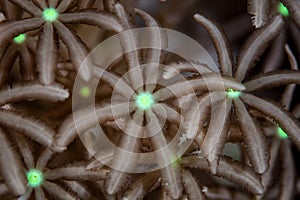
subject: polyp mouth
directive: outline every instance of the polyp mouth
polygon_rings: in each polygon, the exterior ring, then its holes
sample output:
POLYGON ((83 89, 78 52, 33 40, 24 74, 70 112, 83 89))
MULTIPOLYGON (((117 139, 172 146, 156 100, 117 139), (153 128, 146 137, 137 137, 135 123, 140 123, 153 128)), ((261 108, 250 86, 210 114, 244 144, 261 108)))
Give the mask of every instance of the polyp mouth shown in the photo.
POLYGON ((136 96, 135 101, 136 105, 139 109, 143 110, 147 110, 151 108, 154 103, 154 98, 153 94, 152 94, 149 92, 141 92, 136 96))

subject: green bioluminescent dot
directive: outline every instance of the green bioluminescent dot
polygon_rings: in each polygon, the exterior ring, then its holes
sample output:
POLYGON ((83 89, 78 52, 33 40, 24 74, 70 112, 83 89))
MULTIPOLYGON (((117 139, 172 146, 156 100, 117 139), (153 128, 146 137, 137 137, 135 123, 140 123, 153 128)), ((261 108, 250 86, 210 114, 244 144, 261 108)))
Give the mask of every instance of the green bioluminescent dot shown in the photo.
POLYGON ((278 125, 277 130, 277 134, 278 134, 280 138, 284 139, 288 138, 288 136, 278 125))
MULTIPOLYGON (((178 167, 180 162, 181 162, 182 159, 180 155, 179 157, 175 157, 174 163, 173 161, 172 164, 173 168, 177 168, 178 167)), ((171 160, 172 160, 172 159, 171 158, 171 160)))
POLYGON ((41 171, 34 169, 32 169, 26 173, 27 181, 29 186, 35 188, 33 187, 37 187, 41 185, 43 181, 43 175, 41 171))
POLYGON ((233 90, 234 89, 229 88, 227 92, 227 96, 230 98, 238 98, 239 97, 241 92, 233 90))
POLYGON ((55 21, 58 17, 59 15, 56 9, 55 9, 51 7, 46 9, 43 11, 43 19, 46 21, 51 22, 55 21))
POLYGON ((80 91, 80 95, 85 98, 88 98, 90 96, 91 92, 90 88, 86 86, 82 86, 84 87, 81 87, 80 91))
POLYGON ((139 108, 143 110, 147 110, 147 109, 151 108, 151 107, 154 103, 154 98, 152 94, 148 92, 141 92, 141 93, 137 95, 135 99, 136 105, 139 108))
POLYGON ((288 10, 286 6, 285 8, 285 5, 283 3, 279 2, 278 7, 278 12, 282 15, 286 17, 289 16, 289 10, 288 10))
POLYGON ((21 34, 19 35, 15 37, 14 37, 13 41, 18 44, 19 44, 23 43, 26 39, 26 35, 25 34, 21 34))

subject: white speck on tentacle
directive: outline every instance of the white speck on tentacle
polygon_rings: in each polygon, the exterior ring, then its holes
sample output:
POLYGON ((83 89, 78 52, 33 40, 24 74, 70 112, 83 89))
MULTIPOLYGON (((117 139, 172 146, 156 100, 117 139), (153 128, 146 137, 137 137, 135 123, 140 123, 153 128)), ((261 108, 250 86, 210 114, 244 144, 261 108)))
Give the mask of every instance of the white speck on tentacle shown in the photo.
POLYGON ((170 79, 174 77, 179 74, 178 70, 174 68, 168 67, 168 69, 167 67, 163 73, 163 79, 170 79))
POLYGON ((179 142, 179 146, 180 146, 188 140, 187 135, 185 134, 183 134, 178 138, 179 142))
POLYGON ((195 155, 198 156, 203 152, 200 150, 196 150, 192 152, 191 155, 195 155))
POLYGON ((204 186, 203 185, 202 191, 203 193, 207 193, 208 191, 208 187, 204 186))
POLYGON ((6 104, 0 107, 3 109, 9 111, 9 110, 13 110, 13 109, 10 104, 6 104))

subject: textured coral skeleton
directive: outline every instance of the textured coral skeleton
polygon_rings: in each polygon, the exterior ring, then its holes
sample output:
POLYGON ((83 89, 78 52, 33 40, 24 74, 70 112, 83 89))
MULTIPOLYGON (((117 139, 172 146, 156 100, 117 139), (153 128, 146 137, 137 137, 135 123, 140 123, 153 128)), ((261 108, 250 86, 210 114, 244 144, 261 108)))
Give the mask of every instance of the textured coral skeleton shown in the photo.
POLYGON ((221 24, 212 19, 213 13, 207 17, 199 11, 196 15, 189 11, 193 6, 198 9, 198 2, 180 3, 184 12, 175 14, 169 8, 176 6, 171 1, 154 3, 163 9, 149 13, 140 1, 94 0, 5 0, 0 3, 0 191, 0 199, 123 199, 196 199, 296 199, 300 194, 299 163, 296 159, 300 150, 300 103, 297 94, 300 81, 300 73, 298 69, 300 46, 298 39, 300 35, 299 0, 272 1, 266 0, 248 0, 243 12, 249 12, 252 16, 253 27, 243 42, 229 40, 221 24), (168 35, 165 29, 159 29, 164 25, 175 27, 187 16, 194 19, 192 27, 204 28, 216 53, 217 69, 207 63, 180 57, 166 50, 169 45, 168 35), (88 56, 92 49, 87 43, 92 40, 100 42, 117 34, 123 54, 108 66, 101 66, 88 56), (150 29, 147 39, 155 48, 138 48, 140 39, 135 37, 135 29, 142 26, 150 29), (102 146, 104 136, 115 146, 108 151, 102 146), (145 154, 152 154, 153 158, 141 163, 140 158, 145 154), (277 10, 278 5, 286 5, 285 13, 277 10), (94 79, 99 80, 95 87, 88 84, 94 79), (237 148, 226 153, 230 144, 237 148), (95 105, 90 104, 89 98, 94 98, 95 105), (81 84, 78 89, 75 82, 79 79, 81 84), (172 15, 175 21, 168 21, 172 15))

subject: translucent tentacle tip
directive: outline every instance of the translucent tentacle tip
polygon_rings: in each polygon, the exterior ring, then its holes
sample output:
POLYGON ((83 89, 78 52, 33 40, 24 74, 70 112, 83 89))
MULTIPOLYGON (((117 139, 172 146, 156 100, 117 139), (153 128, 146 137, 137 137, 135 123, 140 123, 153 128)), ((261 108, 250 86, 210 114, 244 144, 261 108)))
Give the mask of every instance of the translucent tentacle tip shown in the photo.
POLYGON ((43 176, 42 172, 36 169, 32 169, 30 170, 26 173, 27 181, 29 186, 35 188, 33 187, 38 187, 42 184, 43 180, 43 176))
POLYGON ((181 156, 175 157, 176 156, 171 156, 172 166, 173 168, 177 168, 179 166, 182 159, 182 157, 181 156))
POLYGON ((52 22, 56 20, 57 20, 57 19, 59 15, 59 14, 55 8, 50 7, 50 8, 45 9, 43 12, 43 18, 45 21, 52 22))
POLYGON ((25 34, 21 34, 19 35, 15 37, 14 37, 13 41, 18 44, 19 44, 23 43, 26 39, 26 35, 25 34))
POLYGON ((138 94, 135 99, 136 106, 140 109, 145 110, 150 109, 154 103, 154 99, 153 95, 149 92, 142 92, 138 94))
POLYGON ((285 5, 283 3, 279 2, 278 7, 278 12, 285 17, 289 16, 289 11, 285 5))
POLYGON ((240 96, 241 92, 240 91, 236 91, 230 88, 229 88, 227 92, 227 96, 230 98, 238 98, 240 96))
POLYGON ((284 139, 288 138, 288 135, 282 130, 284 129, 281 129, 278 125, 277 129, 277 133, 280 138, 284 139))

